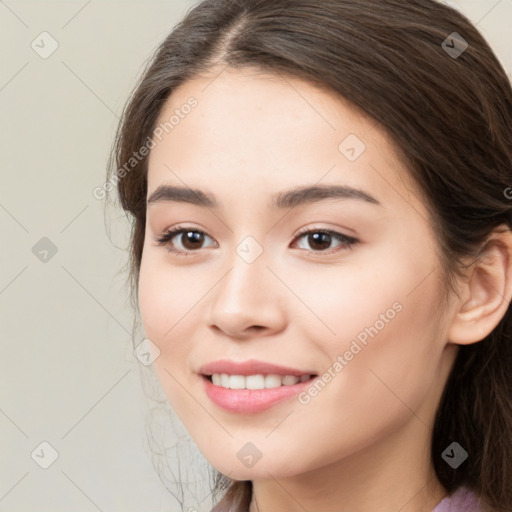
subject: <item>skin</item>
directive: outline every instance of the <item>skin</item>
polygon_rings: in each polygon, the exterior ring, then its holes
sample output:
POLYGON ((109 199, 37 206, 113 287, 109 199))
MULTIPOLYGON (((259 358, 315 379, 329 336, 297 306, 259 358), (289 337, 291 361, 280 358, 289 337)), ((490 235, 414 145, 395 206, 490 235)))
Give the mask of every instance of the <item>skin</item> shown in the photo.
POLYGON ((149 205, 139 285, 139 304, 145 333, 161 352, 153 364, 169 402, 211 465, 233 479, 253 480, 254 492, 250 512, 281 510, 430 512, 447 493, 436 478, 429 457, 434 414, 460 345, 479 341, 498 323, 510 298, 510 238, 503 236, 484 270, 473 269, 475 279, 461 282, 459 296, 446 297, 436 240, 423 198, 411 182, 387 135, 375 123, 333 93, 303 81, 250 70, 227 70, 187 82, 174 91, 162 110, 159 121, 164 122, 193 95, 199 105, 155 145, 149 156, 148 198, 160 184, 192 187, 217 196, 219 211, 181 202, 160 201, 149 205), (260 413, 242 414, 223 411, 206 396, 198 370, 204 364, 222 358, 237 360, 256 359, 324 374, 350 347, 353 340, 398 302, 402 309, 305 405, 293 397, 260 413), (336 184, 362 189, 380 202, 381 206, 355 199, 327 199, 278 211, 268 206, 269 195, 303 185, 336 184), (162 247, 154 239, 177 224, 206 233, 203 244, 191 249, 181 234, 162 247), (350 248, 333 237, 320 249, 307 235, 296 238, 300 228, 330 229, 359 241, 350 248), (256 239, 264 252, 250 265, 236 254, 237 245, 248 235, 256 239), (355 161, 349 161, 337 147, 350 134, 355 134, 367 147, 355 161), (249 469, 238 459, 237 452, 249 441, 263 454, 260 460, 249 469), (171 247, 188 251, 188 257, 169 252, 171 247), (501 295, 482 285, 484 276, 501 295))

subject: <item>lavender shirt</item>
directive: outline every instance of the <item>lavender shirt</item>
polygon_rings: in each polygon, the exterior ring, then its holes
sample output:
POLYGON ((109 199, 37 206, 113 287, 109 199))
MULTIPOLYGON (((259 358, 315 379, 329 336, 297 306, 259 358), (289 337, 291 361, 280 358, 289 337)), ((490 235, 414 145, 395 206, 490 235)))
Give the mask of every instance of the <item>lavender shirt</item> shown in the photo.
POLYGON ((441 500, 432 512, 481 512, 480 502, 476 495, 472 491, 465 487, 461 487, 450 496, 448 496, 441 500))

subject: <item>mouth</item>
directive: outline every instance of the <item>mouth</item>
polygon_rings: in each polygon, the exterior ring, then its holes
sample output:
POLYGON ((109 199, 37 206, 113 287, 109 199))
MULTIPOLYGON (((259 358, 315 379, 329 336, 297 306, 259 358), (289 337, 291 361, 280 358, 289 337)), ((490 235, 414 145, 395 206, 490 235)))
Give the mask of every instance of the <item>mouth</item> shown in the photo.
POLYGON ((203 383, 205 393, 212 403, 227 412, 241 414, 255 414, 290 400, 307 387, 311 385, 318 374, 256 361, 247 361, 243 363, 234 363, 230 361, 217 361, 201 368, 199 375, 203 383))
POLYGON ((272 389, 287 386, 293 386, 299 383, 303 383, 311 380, 318 375, 314 374, 290 375, 270 374, 264 374, 242 375, 223 373, 214 373, 212 374, 202 374, 202 377, 209 381, 212 385, 226 389, 237 390, 259 390, 272 389))

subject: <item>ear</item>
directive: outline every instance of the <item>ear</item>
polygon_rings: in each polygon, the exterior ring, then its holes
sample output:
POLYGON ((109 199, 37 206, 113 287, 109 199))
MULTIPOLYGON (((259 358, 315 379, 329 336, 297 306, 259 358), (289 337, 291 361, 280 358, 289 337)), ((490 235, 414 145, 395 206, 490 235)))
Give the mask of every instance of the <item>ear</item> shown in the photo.
POLYGON ((495 229, 488 238, 477 261, 471 267, 464 282, 461 286, 460 298, 457 302, 457 309, 448 333, 448 341, 455 344, 466 345, 480 341, 490 334, 499 323, 507 311, 512 297, 512 233, 509 228, 504 225, 495 229))

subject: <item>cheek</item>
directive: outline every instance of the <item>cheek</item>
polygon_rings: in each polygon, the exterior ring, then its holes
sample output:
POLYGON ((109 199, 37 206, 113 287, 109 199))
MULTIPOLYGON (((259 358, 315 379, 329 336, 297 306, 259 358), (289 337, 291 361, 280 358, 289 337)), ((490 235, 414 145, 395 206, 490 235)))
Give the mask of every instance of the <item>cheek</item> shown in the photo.
MULTIPOLYGON (((316 323, 325 335, 322 340, 328 352, 332 354, 348 349, 354 339, 360 340, 363 346, 382 344, 400 350, 408 348, 414 342, 419 353, 423 349, 430 350, 421 341, 425 336, 430 338, 441 329, 437 311, 443 299, 443 285, 437 272, 431 272, 436 268, 437 260, 432 248, 418 242, 414 248, 409 244, 402 246, 398 244, 392 249, 384 247, 382 251, 362 256, 358 264, 320 269, 312 277, 296 278, 296 293, 316 316, 316 323)), ((311 339, 316 339, 311 331, 311 339)))
POLYGON ((204 284, 201 285, 202 279, 197 272, 193 274, 185 269, 177 267, 172 268, 161 259, 166 257, 149 253, 143 257, 140 270, 138 300, 143 325, 147 336, 158 345, 161 351, 168 350, 173 339, 188 325, 201 306, 201 299, 205 293, 204 284))
MULTIPOLYGON (((441 355, 440 328, 434 318, 436 287, 424 285, 417 295, 386 293, 383 298, 377 293, 365 301, 353 298, 352 306, 348 301, 346 309, 330 320, 338 335, 326 345, 317 335, 317 343, 328 356, 328 362, 319 377, 324 384, 315 389, 313 385, 308 389, 294 409, 296 423, 305 425, 304 432, 296 432, 296 436, 307 435, 308 426, 313 420, 318 436, 303 444, 303 458, 313 466, 322 465, 365 448, 371 440, 380 439, 400 428, 411 420, 428 424, 435 405, 437 381, 440 377, 438 368, 441 355), (378 318, 381 313, 387 314, 388 323, 378 318), (398 296, 400 304, 392 303, 398 296)), ((418 422, 419 430, 424 427, 418 422)))
MULTIPOLYGON (((406 269, 396 273, 389 269, 379 269, 378 264, 373 262, 358 268, 328 267, 318 270, 314 273, 294 273, 294 292, 301 300, 300 309, 309 310, 300 315, 296 312, 296 318, 302 321, 301 327, 311 330, 305 337, 311 340, 320 340, 329 353, 344 349, 344 345, 357 337, 363 341, 369 336, 368 329, 375 333, 374 326, 379 332, 384 330, 400 316, 404 316, 401 312, 414 297, 406 296, 412 290, 412 280, 408 279, 406 269)), ((293 279, 291 274, 288 279, 293 279)))
POLYGON ((403 262, 397 257, 393 266, 383 259, 375 259, 373 263, 346 272, 332 267, 321 274, 315 273, 315 288, 307 277, 295 281, 295 292, 311 310, 302 316, 300 328, 303 332, 302 336, 316 346, 316 353, 323 353, 324 372, 330 372, 335 378, 325 377, 331 382, 337 381, 332 387, 338 395, 356 397, 362 411, 383 404, 378 400, 390 398, 397 402, 390 389, 399 390, 414 401, 433 384, 444 344, 443 324, 438 317, 438 308, 443 298, 443 287, 436 273, 428 274, 429 270, 436 267, 413 258, 403 262))
MULTIPOLYGON (((191 347, 183 341, 190 338, 190 325, 194 323, 194 314, 197 307, 199 292, 190 287, 185 285, 186 278, 180 273, 180 269, 171 269, 157 256, 148 251, 144 256, 141 265, 139 279, 139 291, 138 296, 140 313, 145 334, 158 348, 160 353, 152 365, 157 376, 171 406, 185 416, 195 418, 195 412, 190 409, 190 399, 181 386, 188 377, 187 357, 191 347)), ((193 422, 202 419, 197 417, 193 422)))
POLYGON ((437 316, 437 307, 442 299, 441 284, 433 274, 418 287, 412 276, 418 274, 411 268, 402 268, 400 277, 395 278, 390 273, 377 273, 358 274, 357 279, 343 279, 344 288, 335 286, 335 278, 331 281, 336 289, 325 295, 321 303, 317 302, 318 314, 335 333, 323 337, 315 336, 311 332, 309 336, 328 357, 321 378, 327 385, 313 397, 304 396, 303 403, 310 401, 306 408, 313 416, 322 415, 327 423, 348 431, 354 427, 354 417, 359 418, 358 425, 366 424, 368 428, 390 428, 410 416, 410 409, 416 410, 436 386, 437 370, 443 347, 443 327, 437 316), (341 408, 329 407, 334 403, 343 404, 341 408))
POLYGON ((138 297, 140 313, 146 336, 148 337, 162 349, 161 340, 166 331, 172 324, 165 322, 166 316, 174 310, 174 303, 168 301, 172 299, 172 293, 165 293, 168 288, 166 285, 167 278, 161 274, 159 265, 153 265, 150 258, 144 255, 140 268, 138 297))

